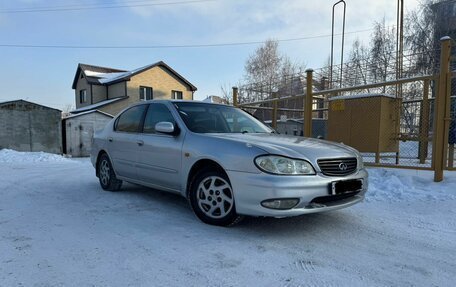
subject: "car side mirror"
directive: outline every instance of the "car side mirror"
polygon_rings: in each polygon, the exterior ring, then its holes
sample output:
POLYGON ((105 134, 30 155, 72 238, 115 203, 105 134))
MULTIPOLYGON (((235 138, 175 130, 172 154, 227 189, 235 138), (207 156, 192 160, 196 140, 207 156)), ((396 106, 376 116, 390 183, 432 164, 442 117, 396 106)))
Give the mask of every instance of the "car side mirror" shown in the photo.
POLYGON ((177 130, 172 122, 158 122, 155 126, 155 130, 158 132, 166 134, 176 134, 177 130))

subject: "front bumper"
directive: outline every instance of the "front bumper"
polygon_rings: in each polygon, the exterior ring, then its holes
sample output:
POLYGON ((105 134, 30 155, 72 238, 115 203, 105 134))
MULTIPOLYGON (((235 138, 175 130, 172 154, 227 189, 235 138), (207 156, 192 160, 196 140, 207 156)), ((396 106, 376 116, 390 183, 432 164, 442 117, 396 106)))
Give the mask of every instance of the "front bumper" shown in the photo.
POLYGON ((350 206, 363 200, 368 187, 368 174, 366 169, 362 169, 350 175, 342 177, 332 177, 326 176, 320 173, 310 176, 294 176, 272 175, 264 173, 257 174, 234 171, 227 171, 229 177, 232 185, 236 204, 236 211, 240 214, 255 216, 285 217, 334 210, 350 206), (330 186, 331 182, 352 179, 363 179, 363 188, 355 195, 345 198, 333 201, 322 203, 316 203, 312 202, 315 198, 331 196, 330 191, 330 186), (298 198, 299 202, 294 208, 290 209, 282 210, 266 208, 261 205, 262 201, 270 199, 280 199, 283 198, 298 198))

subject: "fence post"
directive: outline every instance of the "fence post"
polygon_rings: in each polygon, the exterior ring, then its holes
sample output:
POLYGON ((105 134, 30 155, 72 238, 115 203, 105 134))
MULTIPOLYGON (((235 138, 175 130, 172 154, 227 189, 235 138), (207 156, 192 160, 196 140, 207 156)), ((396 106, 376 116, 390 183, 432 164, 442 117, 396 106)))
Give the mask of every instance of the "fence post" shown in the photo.
POLYGON ((232 87, 233 103, 232 105, 235 107, 239 106, 238 105, 238 88, 236 87, 232 87))
POLYGON ((424 164, 426 158, 428 154, 429 128, 429 92, 430 80, 426 79, 424 82, 423 100, 421 105, 420 114, 420 121, 419 144, 419 158, 420 164, 424 164))
POLYGON ((312 135, 312 112, 313 90, 313 71, 312 69, 308 69, 304 72, 306 72, 306 93, 304 107, 304 137, 311 137, 312 135))
POLYGON ((275 129, 277 128, 277 123, 278 107, 278 101, 276 98, 273 102, 272 119, 272 128, 275 129))
POLYGON ((438 84, 434 107, 434 130, 433 153, 434 182, 439 182, 443 180, 443 169, 446 167, 448 142, 449 124, 451 119, 450 116, 450 85, 451 81, 450 74, 451 38, 449 36, 441 38, 440 72, 438 80, 438 84))

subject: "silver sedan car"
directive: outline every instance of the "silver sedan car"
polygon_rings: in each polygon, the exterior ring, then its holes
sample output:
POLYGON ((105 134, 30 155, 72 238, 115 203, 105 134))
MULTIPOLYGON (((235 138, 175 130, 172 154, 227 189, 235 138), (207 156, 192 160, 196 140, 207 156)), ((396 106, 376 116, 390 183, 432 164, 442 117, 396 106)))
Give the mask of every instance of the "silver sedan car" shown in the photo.
POLYGON ((106 190, 115 191, 120 189, 123 181, 129 182, 179 194, 187 198, 195 214, 205 223, 224 226, 231 225, 239 221, 242 215, 284 217, 333 210, 350 206, 363 200, 368 187, 368 175, 359 153, 354 149, 345 145, 322 140, 278 134, 246 112, 231 106, 190 101, 153 100, 136 104, 124 110, 103 129, 94 135, 91 160, 102 188, 106 190))

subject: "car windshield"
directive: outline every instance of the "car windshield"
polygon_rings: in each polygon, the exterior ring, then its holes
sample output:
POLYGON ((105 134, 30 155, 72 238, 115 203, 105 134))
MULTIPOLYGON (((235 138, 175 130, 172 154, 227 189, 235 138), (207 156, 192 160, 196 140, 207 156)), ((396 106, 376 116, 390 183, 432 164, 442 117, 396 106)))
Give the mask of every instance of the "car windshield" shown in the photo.
POLYGON ((200 133, 270 133, 274 131, 247 113, 239 109, 229 106, 198 103, 180 102, 174 104, 185 124, 191 132, 200 133))

